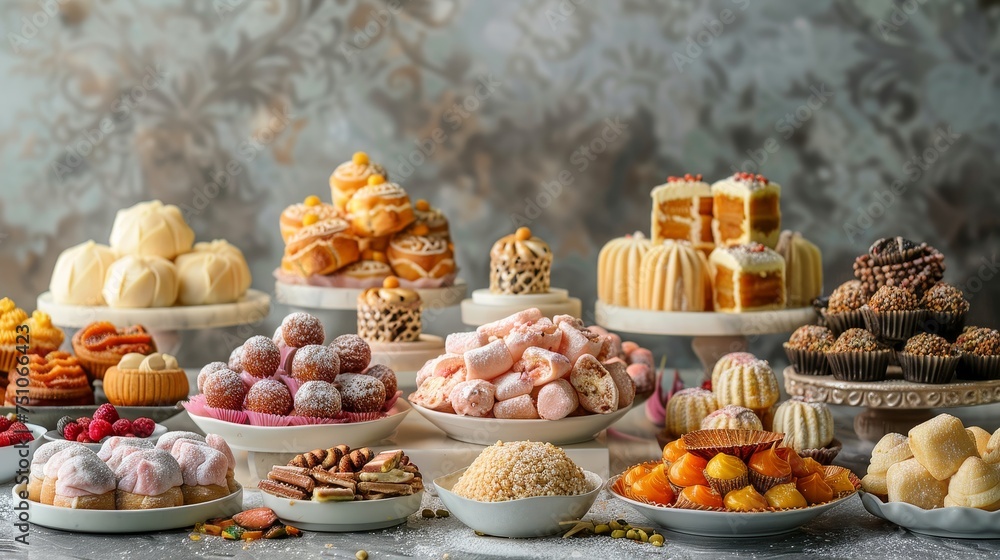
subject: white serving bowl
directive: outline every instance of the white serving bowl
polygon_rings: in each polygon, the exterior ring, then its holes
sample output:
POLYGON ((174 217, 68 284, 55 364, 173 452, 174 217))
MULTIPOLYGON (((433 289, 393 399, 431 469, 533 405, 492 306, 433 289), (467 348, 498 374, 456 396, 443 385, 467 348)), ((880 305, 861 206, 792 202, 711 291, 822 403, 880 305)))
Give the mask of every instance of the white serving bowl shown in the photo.
POLYGON ((533 441, 547 442, 559 446, 585 442, 594 439, 599 433, 612 425, 631 410, 631 406, 608 414, 591 414, 583 416, 569 417, 558 420, 530 419, 509 419, 481 418, 434 411, 411 403, 412 408, 453 439, 480 445, 490 445, 498 441, 515 441, 529 439, 533 441))
POLYGON ((914 532, 938 537, 972 539, 1000 539, 1000 511, 993 512, 967 507, 948 507, 926 510, 904 502, 883 502, 876 496, 864 491, 860 492, 862 503, 866 510, 878 517, 914 532))
POLYGON ((420 509, 423 491, 411 495, 385 499, 344 502, 316 502, 309 500, 297 500, 278 497, 266 492, 261 492, 263 505, 272 509, 283 523, 302 529, 323 532, 349 532, 381 529, 405 523, 407 517, 420 509))
POLYGON ((584 470, 590 490, 584 494, 572 496, 540 496, 500 502, 481 502, 458 496, 451 491, 466 469, 434 479, 438 495, 450 512, 463 523, 474 530, 493 536, 518 538, 542 537, 556 534, 565 529, 559 522, 581 519, 589 510, 603 486, 603 480, 598 474, 584 470))
POLYGON ((19 448, 15 446, 9 446, 0 448, 0 483, 9 481, 15 478, 18 472, 22 467, 22 460, 24 467, 23 471, 26 477, 30 464, 31 458, 35 450, 45 441, 44 436, 46 428, 35 424, 25 423, 26 427, 30 430, 34 440, 28 443, 27 448, 26 456, 22 455, 23 448, 19 448))
MULTIPOLYGON (((36 525, 65 531, 85 533, 143 533, 191 527, 208 519, 219 517, 229 517, 243 510, 243 490, 241 486, 236 492, 222 498, 204 503, 165 508, 144 510, 85 510, 65 508, 30 501, 30 522, 36 525)), ((27 492, 25 483, 12 487, 13 504, 17 504, 21 501, 20 492, 27 492)))
POLYGON ((189 415, 191 419, 202 431, 219 435, 234 449, 261 452, 289 452, 306 449, 327 448, 333 442, 345 444, 352 448, 373 445, 392 435, 410 410, 410 405, 402 399, 398 399, 393 407, 394 412, 385 418, 371 421, 342 424, 328 424, 274 427, 232 423, 205 416, 189 415))
MULTIPOLYGON (((145 438, 137 438, 151 441, 155 444, 156 440, 162 435, 168 432, 168 428, 166 426, 159 424, 155 424, 154 430, 151 435, 145 438)), ((57 430, 49 430, 44 435, 45 441, 64 441, 65 439, 57 430)), ((96 442, 98 443, 83 443, 81 444, 96 452, 102 448, 102 443, 96 442)))

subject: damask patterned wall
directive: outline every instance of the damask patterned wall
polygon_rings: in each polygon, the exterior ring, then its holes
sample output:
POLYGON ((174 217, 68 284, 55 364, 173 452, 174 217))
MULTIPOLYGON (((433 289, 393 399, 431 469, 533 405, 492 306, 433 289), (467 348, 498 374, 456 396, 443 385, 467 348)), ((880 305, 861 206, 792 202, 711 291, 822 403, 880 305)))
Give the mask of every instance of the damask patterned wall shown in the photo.
MULTIPOLYGON (((991 1, 672 0, 660 1, 537 0, 508 2, 394 0, 361 2, 42 0, 0 3, 7 45, 0 50, 2 199, 0 203, 0 291, 27 307, 45 287, 59 251, 88 238, 106 239, 115 210, 152 197, 184 206, 200 239, 226 237, 241 247, 252 264, 256 288, 270 291, 282 244, 275 225, 282 207, 311 193, 326 194, 328 173, 356 149, 372 153, 414 196, 428 198, 451 218, 464 277, 476 287, 487 284, 487 250, 493 240, 524 221, 551 242, 556 254, 554 284, 570 288, 592 310, 597 252, 609 238, 648 227, 649 190, 670 174, 701 173, 714 180, 738 169, 758 169, 783 185, 785 225, 802 230, 823 248, 828 286, 849 278, 851 260, 877 237, 900 234, 930 242, 948 255, 948 278, 971 291, 974 322, 996 324, 1000 190, 1000 109, 1000 5, 991 1)), ((212 336, 191 342, 188 363, 217 356, 225 338, 212 336)), ((647 340, 682 364, 691 362, 682 341, 647 340)), ((432 328, 437 333, 459 328, 455 316, 447 316, 432 328)), ((280 316, 277 312, 258 330, 268 333, 280 316)))

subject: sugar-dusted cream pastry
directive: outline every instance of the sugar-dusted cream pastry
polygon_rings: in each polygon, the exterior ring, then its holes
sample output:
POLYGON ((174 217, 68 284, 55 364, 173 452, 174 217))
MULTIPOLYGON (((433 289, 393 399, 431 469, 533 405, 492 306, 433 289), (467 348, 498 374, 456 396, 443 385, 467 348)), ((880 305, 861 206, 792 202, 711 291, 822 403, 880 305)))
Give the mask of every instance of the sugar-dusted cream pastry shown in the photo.
POLYGON ((636 308, 640 308, 640 267, 644 256, 653 246, 653 242, 637 231, 633 234, 613 239, 604 245, 599 255, 598 266, 598 298, 604 302, 614 305, 636 308))
POLYGON ((131 207, 119 210, 115 218, 110 235, 110 247, 119 254, 171 259, 190 250, 194 242, 194 232, 185 221, 179 208, 173 205, 165 205, 158 200, 154 200, 137 204, 131 207))
POLYGON ((943 507, 949 488, 949 483, 947 479, 937 479, 915 457, 892 465, 888 469, 886 475, 887 496, 890 502, 905 502, 924 509, 931 509, 943 507))
POLYGON ((120 510, 153 509, 184 505, 184 497, 181 488, 183 481, 181 469, 177 461, 169 452, 157 449, 147 449, 135 452, 127 456, 116 469, 115 476, 117 480, 116 501, 116 508, 120 510))
POLYGON ((941 414, 916 426, 909 431, 909 444, 914 456, 936 479, 945 481, 954 474, 968 457, 979 456, 975 443, 967 434, 961 420, 949 414, 941 414))
POLYGON ((308 224, 292 236, 287 243, 282 261, 282 270, 305 277, 330 274, 360 259, 360 251, 357 240, 350 234, 348 222, 337 218, 308 224))
POLYGON ((1000 510, 1000 465, 994 465, 987 463, 978 457, 973 456, 966 459, 958 470, 950 479, 948 485, 948 493, 944 501, 945 506, 971 507, 991 511, 1000 510))
POLYGON ((108 369, 104 376, 103 385, 108 401, 115 406, 150 406, 173 405, 187 397, 189 390, 189 384, 184 370, 180 368, 175 358, 169 354, 153 353, 147 356, 135 352, 123 356, 117 366, 108 369))
POLYGON ((713 208, 712 188, 702 180, 702 174, 693 175, 687 174, 681 177, 668 177, 667 182, 651 190, 652 201, 651 236, 654 243, 669 239, 688 241, 699 250, 709 252, 714 246, 712 228, 713 208))
POLYGON ((367 185, 354 193, 346 205, 352 228, 355 233, 367 237, 377 237, 389 235, 403 230, 415 220, 412 204, 406 192, 398 184, 387 182, 383 175, 378 174, 369 176, 367 185))
POLYGON ((75 447, 86 448, 82 444, 75 442, 64 440, 57 440, 49 442, 43 444, 35 450, 31 461, 27 488, 29 495, 29 500, 35 502, 41 502, 42 487, 45 478, 44 469, 46 462, 53 456, 61 451, 71 447, 75 447))
POLYGON ((202 305, 234 302, 245 294, 251 283, 250 270, 242 252, 236 247, 224 240, 197 243, 191 252, 178 256, 175 262, 179 284, 178 304, 183 305, 202 305))
POLYGON ((184 498, 184 503, 189 505, 211 501, 230 494, 227 479, 227 472, 229 468, 229 461, 223 453, 207 446, 195 445, 178 446, 174 444, 171 453, 177 461, 182 471, 183 481, 181 488, 184 498))
POLYGON ((93 306, 105 305, 104 299, 101 293, 107 271, 118 257, 110 247, 96 243, 91 240, 64 250, 59 256, 54 267, 49 286, 53 299, 56 303, 76 305, 93 306))
MULTIPOLYGON (((62 461, 58 469, 52 505, 65 508, 111 510, 115 509, 115 501, 116 479, 111 469, 92 452, 88 454, 80 454, 71 456, 62 461)), ((68 453, 64 450, 61 454, 68 453)))
POLYGON ((127 255, 114 262, 107 272, 102 293, 105 301, 110 307, 132 308, 167 307, 174 305, 177 299, 179 285, 178 285, 176 268, 172 262, 157 256, 145 256, 127 255))
POLYGON ((724 312, 737 312, 754 311, 784 308, 786 302, 785 261, 778 253, 759 243, 753 242, 748 244, 716 248, 709 257, 710 272, 714 287, 714 310, 724 312))
POLYGON ((664 311, 706 311, 712 308, 712 287, 708 263, 703 253, 695 248, 690 242, 669 239, 649 249, 643 257, 640 269, 640 307, 644 309, 664 311))
POLYGON ((427 278, 441 278, 455 272, 456 268, 452 245, 446 236, 432 235, 426 225, 418 224, 391 239, 386 253, 391 267, 398 277, 412 281, 427 278))
POLYGON ((781 219, 780 204, 781 187, 763 176, 740 172, 730 177, 714 183, 711 188, 713 199, 713 216, 712 229, 715 243, 722 246, 758 242, 772 248, 776 245, 779 236, 781 219))
POLYGON ((774 413, 772 431, 785 433, 784 445, 793 448, 797 453, 804 450, 825 448, 834 439, 834 423, 832 413, 824 402, 808 402, 800 397, 795 397, 779 404, 774 413))
POLYGON ((809 306, 814 299, 822 295, 823 287, 823 277, 821 253, 818 247, 803 237, 801 233, 785 230, 780 235, 775 250, 785 259, 786 306, 791 307, 802 307, 809 306))
POLYGON ((520 227, 515 233, 500 238, 492 247, 490 253, 490 291, 499 294, 518 294, 545 293, 549 292, 552 258, 553 256, 548 244, 540 238, 534 236, 528 227, 520 227))
POLYGON ((388 176, 384 167, 376 163, 370 161, 368 155, 364 152, 355 152, 350 161, 340 164, 331 175, 329 179, 334 205, 340 212, 345 212, 349 201, 356 192, 368 184, 369 177, 376 174, 387 178, 388 176))
POLYGON ((291 236, 304 226, 306 221, 321 221, 332 218, 342 217, 342 213, 333 205, 321 201, 317 195, 311 195, 305 198, 303 202, 290 205, 284 209, 279 219, 280 232, 284 241, 288 242, 291 236))
POLYGON ((387 277, 380 288, 372 288, 362 291, 358 297, 357 320, 357 334, 366 340, 374 342, 408 342, 418 340, 421 332, 421 297, 415 290, 400 287, 398 279, 394 277, 387 277))

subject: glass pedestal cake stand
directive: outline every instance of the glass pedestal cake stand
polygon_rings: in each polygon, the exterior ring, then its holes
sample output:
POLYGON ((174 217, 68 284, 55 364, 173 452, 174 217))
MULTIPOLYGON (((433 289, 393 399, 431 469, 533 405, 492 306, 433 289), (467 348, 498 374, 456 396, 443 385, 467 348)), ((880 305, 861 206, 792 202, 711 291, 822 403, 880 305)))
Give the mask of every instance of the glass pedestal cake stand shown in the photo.
POLYGON ((692 337, 692 348, 700 360, 707 377, 719 358, 728 353, 748 350, 751 338, 762 335, 790 332, 803 325, 816 322, 817 316, 813 307, 739 313, 651 311, 613 305, 597 300, 595 308, 597 324, 611 331, 640 334, 692 337))
POLYGON ((977 381, 961 380, 944 384, 924 384, 908 382, 902 378, 902 372, 898 366, 889 366, 886 380, 871 382, 838 381, 832 375, 818 376, 797 374, 791 365, 784 370, 785 389, 790 396, 799 396, 833 405, 863 407, 862 411, 854 417, 854 429, 859 437, 870 442, 877 442, 885 433, 895 432, 905 434, 912 427, 935 416, 932 410, 983 405, 1000 402, 1000 380, 977 381))

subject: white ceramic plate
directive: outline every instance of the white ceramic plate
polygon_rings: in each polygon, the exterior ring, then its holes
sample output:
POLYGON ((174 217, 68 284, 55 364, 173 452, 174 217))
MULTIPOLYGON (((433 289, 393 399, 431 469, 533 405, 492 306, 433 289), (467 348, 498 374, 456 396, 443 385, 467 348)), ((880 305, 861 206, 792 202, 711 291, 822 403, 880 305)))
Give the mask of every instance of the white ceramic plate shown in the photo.
POLYGON ((479 418, 435 411, 411 403, 414 409, 451 438, 461 441, 481 445, 490 445, 499 440, 506 441, 514 441, 528 439, 560 445, 567 445, 589 441, 627 413, 631 407, 605 415, 597 414, 564 418, 560 420, 479 418))
MULTIPOLYGON (((155 443, 159 437, 168 431, 167 427, 160 424, 155 424, 154 430, 150 436, 146 438, 138 438, 149 440, 155 443)), ((55 430, 49 430, 44 435, 44 439, 48 441, 63 441, 65 438, 55 430)), ((100 450, 103 444, 101 443, 82 443, 87 447, 96 452, 100 450)))
POLYGON ((907 503, 899 502, 884 503, 877 496, 861 491, 861 501, 867 511, 878 517, 914 532, 938 537, 972 539, 1000 539, 1000 511, 992 512, 966 507, 950 507, 926 510, 907 503))
POLYGON ((738 313, 706 312, 683 312, 643 310, 612 305, 598 300, 595 307, 596 323, 612 331, 661 335, 692 336, 719 336, 765 334, 789 332, 803 325, 815 322, 817 315, 812 307, 738 313))
MULTIPOLYGON (((77 510, 30 502, 30 522, 36 525, 65 531, 85 533, 143 533, 193 527, 196 523, 217 517, 229 517, 243 510, 243 490, 241 486, 237 491, 225 497, 205 503, 167 508, 144 510, 77 510)), ((20 492, 27 492, 25 484, 13 486, 12 492, 14 505, 21 502, 20 492)))
MULTIPOLYGON (((22 407, 22 411, 32 423, 51 429, 55 429, 60 418, 67 416, 74 418, 91 417, 100 405, 96 404, 93 405, 85 405, 54 407, 26 407, 22 407)), ((120 417, 132 420, 142 417, 147 417, 156 422, 162 422, 184 411, 182 407, 175 405, 170 406, 115 406, 120 417)), ((13 406, 0 407, 0 415, 18 412, 13 406)))
POLYGON ((393 407, 396 412, 385 418, 372 421, 343 424, 335 424, 275 427, 256 426, 231 423, 204 416, 189 415, 191 419, 202 431, 219 435, 234 449, 261 452, 299 452, 303 450, 329 447, 335 444, 346 444, 352 448, 373 445, 392 435, 410 410, 410 405, 400 398, 393 407))
POLYGON ((624 497, 610 490, 620 475, 608 480, 608 487, 611 494, 628 504, 656 525, 669 530, 689 534, 710 537, 760 537, 780 534, 795 530, 820 515, 853 498, 854 494, 820 505, 800 509, 772 512, 756 512, 746 513, 711 511, 703 511, 653 506, 624 497))
POLYGON ((30 430, 34 439, 27 446, 27 455, 22 455, 23 448, 19 448, 15 446, 0 447, 0 483, 7 482, 15 478, 19 470, 23 467, 23 471, 26 475, 30 464, 31 458, 35 450, 45 441, 44 436, 46 431, 45 427, 33 424, 25 423, 26 427, 30 430))
POLYGON ((451 490, 466 469, 462 469, 454 473, 440 477, 434 480, 438 495, 450 512, 463 523, 474 530, 493 536, 517 538, 544 537, 566 530, 559 522, 580 519, 589 511, 603 485, 603 480, 596 473, 584 471, 590 490, 585 494, 574 496, 543 496, 499 502, 480 502, 456 495, 451 490))
POLYGON ((347 502, 330 502, 322 503, 309 500, 292 500, 271 495, 266 492, 261 492, 264 507, 269 507, 276 513, 281 521, 300 529, 324 532, 349 532, 381 529, 405 523, 407 517, 420 509, 423 491, 411 495, 378 500, 347 502))

